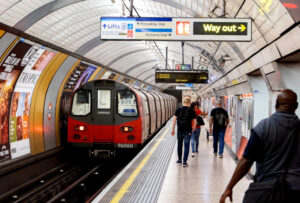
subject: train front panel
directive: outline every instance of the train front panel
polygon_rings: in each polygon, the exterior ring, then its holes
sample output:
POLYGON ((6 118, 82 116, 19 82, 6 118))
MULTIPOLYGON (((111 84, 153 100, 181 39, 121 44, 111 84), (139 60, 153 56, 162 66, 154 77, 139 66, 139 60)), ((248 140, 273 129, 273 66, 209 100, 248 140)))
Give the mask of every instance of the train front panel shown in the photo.
POLYGON ((138 103, 139 105, 138 97, 134 91, 123 84, 117 83, 113 81, 97 81, 97 85, 92 85, 88 84, 77 90, 74 95, 69 118, 68 121, 68 142, 76 146, 105 149, 124 148, 135 148, 140 147, 143 142, 141 135, 142 133, 142 119, 139 112, 138 103))

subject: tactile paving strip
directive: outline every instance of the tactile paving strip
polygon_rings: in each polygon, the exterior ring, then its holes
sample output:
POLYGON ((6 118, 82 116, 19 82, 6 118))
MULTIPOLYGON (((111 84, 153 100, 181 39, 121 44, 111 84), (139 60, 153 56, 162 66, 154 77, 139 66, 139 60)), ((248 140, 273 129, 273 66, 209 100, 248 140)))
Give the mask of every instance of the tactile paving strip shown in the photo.
POLYGON ((165 127, 159 132, 140 154, 128 169, 124 173, 112 187, 104 194, 99 193, 103 197, 96 202, 111 202, 111 201, 122 186, 134 171, 148 154, 155 144, 160 140, 159 144, 147 162, 136 177, 120 201, 125 203, 132 202, 157 202, 164 180, 176 141, 176 136, 171 136, 170 131, 171 122, 169 121, 165 127), (165 133, 167 131, 165 136, 162 138, 165 133))

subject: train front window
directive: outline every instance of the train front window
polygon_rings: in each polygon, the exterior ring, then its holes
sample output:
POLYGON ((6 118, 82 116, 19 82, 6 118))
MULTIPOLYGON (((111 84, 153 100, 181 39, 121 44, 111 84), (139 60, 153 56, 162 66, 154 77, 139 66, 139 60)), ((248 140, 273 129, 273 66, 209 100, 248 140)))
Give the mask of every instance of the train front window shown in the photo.
POLYGON ((79 91, 75 93, 74 96, 71 113, 76 116, 84 116, 90 113, 91 111, 91 93, 88 91, 79 91))
POLYGON ((122 116, 137 116, 138 114, 137 107, 137 103, 136 98, 133 92, 129 91, 118 91, 118 114, 120 114, 122 116))
POLYGON ((109 90, 98 90, 98 106, 97 104, 98 109, 110 109, 111 107, 111 91, 109 90))

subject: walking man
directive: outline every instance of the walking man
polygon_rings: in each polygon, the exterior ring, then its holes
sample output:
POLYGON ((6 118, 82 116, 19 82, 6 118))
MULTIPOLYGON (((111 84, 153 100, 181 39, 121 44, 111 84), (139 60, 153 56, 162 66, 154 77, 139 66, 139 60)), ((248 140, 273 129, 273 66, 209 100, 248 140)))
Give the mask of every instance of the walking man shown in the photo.
POLYGON ((227 196, 232 202, 232 189, 241 178, 246 175, 255 160, 256 162, 256 172, 254 182, 250 184, 250 186, 243 200, 244 203, 250 203, 270 202, 275 203, 279 202, 294 203, 299 202, 300 186, 300 138, 299 140, 300 133, 299 131, 300 121, 295 112, 298 106, 297 100, 297 96, 293 91, 286 89, 279 94, 276 101, 276 112, 268 118, 261 121, 252 129, 250 138, 247 145, 242 158, 239 162, 229 183, 220 200, 220 203, 224 203, 227 196), (278 186, 281 188, 274 192, 274 186, 278 186), (276 195, 284 195, 282 200, 276 195))
POLYGON ((196 125, 196 115, 194 110, 190 108, 190 104, 191 102, 190 98, 186 97, 183 102, 183 106, 179 108, 176 110, 172 125, 172 131, 171 133, 173 137, 175 134, 175 130, 176 120, 177 122, 177 130, 178 150, 177 148, 178 154, 178 159, 177 163, 182 163, 182 151, 183 143, 185 144, 184 145, 183 168, 188 166, 187 162, 189 153, 190 141, 192 131, 195 131, 196 125))
POLYGON ((229 123, 229 119, 228 114, 226 110, 222 108, 222 101, 220 98, 217 103, 217 107, 212 110, 210 114, 209 127, 209 131, 213 133, 213 144, 214 154, 216 157, 218 150, 218 141, 219 143, 219 154, 220 158, 223 158, 224 142, 224 137, 227 126, 229 123), (213 130, 212 128, 213 125, 213 130))

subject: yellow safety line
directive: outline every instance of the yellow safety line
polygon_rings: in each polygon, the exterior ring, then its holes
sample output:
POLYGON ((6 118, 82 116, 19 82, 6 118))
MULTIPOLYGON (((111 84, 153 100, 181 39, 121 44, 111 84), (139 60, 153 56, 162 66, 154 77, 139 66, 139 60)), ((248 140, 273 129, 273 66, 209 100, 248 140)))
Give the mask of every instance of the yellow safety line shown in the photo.
POLYGON ((95 78, 99 72, 100 72, 102 68, 100 67, 98 67, 91 76, 88 81, 89 82, 95 80, 95 78))
POLYGON ((5 31, 4 30, 0 30, 0 38, 2 38, 2 37, 5 33, 5 31))
POLYGON ((20 37, 17 37, 10 45, 3 54, 1 58, 0 59, 0 63, 2 61, 4 57, 5 57, 12 47, 14 44, 15 46, 15 43, 19 41, 20 37))
POLYGON ((160 143, 166 135, 169 129, 168 127, 165 132, 161 135, 159 139, 157 139, 155 144, 146 156, 141 162, 138 166, 133 172, 130 176, 125 182, 110 202, 113 203, 117 203, 122 199, 126 192, 128 192, 129 187, 131 186, 135 179, 148 161, 153 153, 156 149, 160 143))
POLYGON ((59 89, 56 103, 55 116, 55 124, 56 142, 57 146, 59 146, 61 145, 60 130, 60 110, 61 98, 63 91, 63 89, 67 81, 70 77, 74 70, 78 65, 81 61, 82 60, 77 60, 70 69, 66 76, 65 77, 59 89))

